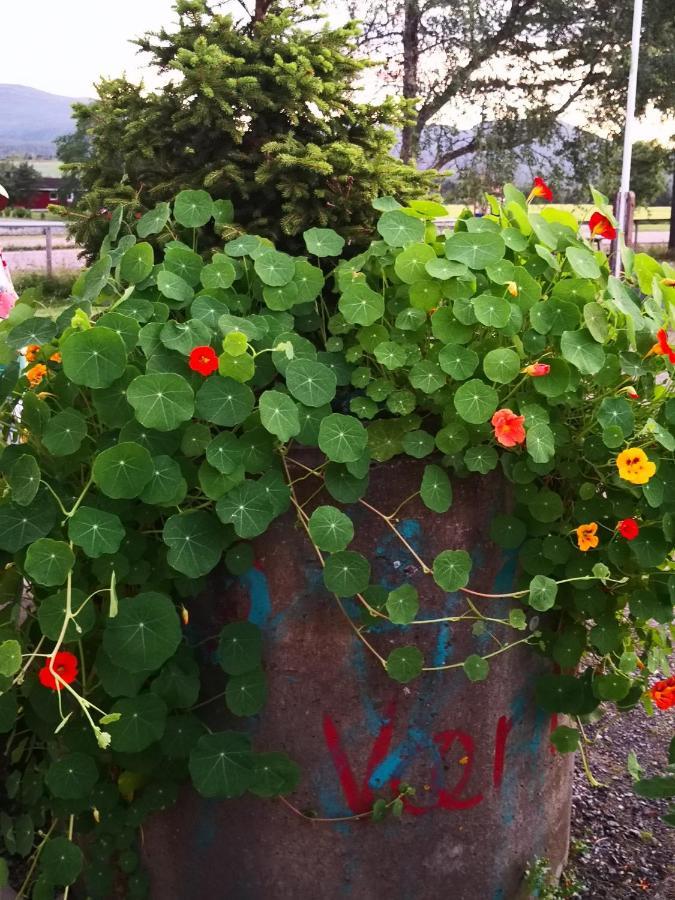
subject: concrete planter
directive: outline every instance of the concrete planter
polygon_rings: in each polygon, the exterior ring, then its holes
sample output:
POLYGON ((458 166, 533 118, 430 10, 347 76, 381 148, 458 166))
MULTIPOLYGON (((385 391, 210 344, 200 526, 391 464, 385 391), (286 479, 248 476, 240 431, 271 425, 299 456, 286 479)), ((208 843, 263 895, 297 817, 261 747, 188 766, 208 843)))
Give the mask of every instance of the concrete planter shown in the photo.
MULTIPOLYGON (((196 618, 204 634, 213 634, 224 622, 247 616, 264 630, 270 701, 254 722, 216 714, 213 725, 251 731, 256 749, 285 750, 302 766, 300 789, 290 798, 296 807, 327 818, 368 811, 377 796, 391 797, 401 781, 417 788, 400 819, 325 824, 305 821, 280 803, 249 796, 233 801, 209 802, 186 789, 177 808, 156 817, 144 831, 154 900, 191 900, 198 897, 228 900, 289 900, 299 898, 374 900, 511 900, 522 895, 522 878, 526 863, 543 856, 558 870, 566 858, 569 830, 572 758, 554 753, 548 739, 552 721, 533 701, 533 681, 545 665, 530 649, 520 647, 495 657, 487 681, 472 685, 461 670, 427 673, 405 686, 392 681, 356 636, 323 586, 315 552, 290 512, 257 542, 257 566, 235 584, 215 590, 196 618)), ((428 563, 441 549, 468 549, 474 558, 471 586, 482 591, 506 591, 513 585, 515 558, 497 549, 487 536, 492 515, 507 508, 507 487, 498 477, 455 480, 453 505, 446 515, 431 514, 417 499, 404 508, 399 526, 410 543, 428 563)), ((356 524, 355 548, 369 554, 375 578, 392 588, 408 577, 418 586, 425 618, 458 614, 467 608, 461 594, 444 596, 420 571, 412 557, 383 520, 357 504, 349 509, 356 524)), ((398 628, 388 625, 369 638, 384 657, 395 647, 416 642, 429 665, 441 665, 498 648, 492 637, 472 635, 471 622, 398 628)), ((387 513, 418 488, 423 463, 397 459, 373 470, 367 500, 387 513)), ((486 614, 503 613, 509 602, 480 599, 486 614)))

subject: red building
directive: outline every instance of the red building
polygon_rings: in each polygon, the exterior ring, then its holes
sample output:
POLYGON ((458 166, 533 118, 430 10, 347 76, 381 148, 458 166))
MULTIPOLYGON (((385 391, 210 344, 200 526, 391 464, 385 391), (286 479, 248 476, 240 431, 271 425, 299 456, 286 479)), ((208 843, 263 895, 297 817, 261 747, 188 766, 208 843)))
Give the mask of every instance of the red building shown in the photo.
MULTIPOLYGON (((59 193, 62 181, 60 178, 48 177, 43 177, 40 183, 40 187, 29 197, 27 202, 23 204, 27 209, 40 210, 47 209, 48 205, 61 202, 59 193)), ((64 200, 68 206, 73 200, 72 195, 64 200)))

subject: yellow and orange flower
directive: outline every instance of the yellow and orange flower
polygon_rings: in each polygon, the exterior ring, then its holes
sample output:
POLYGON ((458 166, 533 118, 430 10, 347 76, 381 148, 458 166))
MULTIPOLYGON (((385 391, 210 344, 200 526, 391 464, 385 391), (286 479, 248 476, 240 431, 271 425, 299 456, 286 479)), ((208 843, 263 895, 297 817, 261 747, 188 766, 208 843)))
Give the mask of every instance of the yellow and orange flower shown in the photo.
POLYGON ((593 549, 597 547, 599 543, 599 539, 597 535, 598 524, 594 522, 580 525, 576 530, 577 540, 579 549, 583 552, 587 552, 589 549, 593 549))
POLYGON ((32 367, 26 371, 26 377, 32 387, 35 387, 39 385, 48 371, 46 365, 40 363, 32 367))
POLYGON ((645 452, 639 448, 627 448, 620 453, 615 461, 621 478, 633 484, 642 485, 647 483, 656 471, 656 467, 654 463, 649 460, 645 452))
POLYGON ((30 344, 25 348, 24 355, 27 362, 35 362, 37 358, 40 351, 40 345, 34 344, 30 344))
POLYGON ((653 354, 666 356, 671 363, 675 364, 675 350, 670 346, 667 332, 663 329, 659 329, 657 333, 657 341, 651 348, 645 356, 649 356, 653 354))
POLYGON ((675 675, 665 680, 657 682, 651 689, 649 693, 656 706, 661 710, 665 710, 675 706, 675 675))
POLYGON ((532 377, 540 377, 550 374, 550 364, 540 363, 535 363, 522 368, 521 372, 532 377))
POLYGON ((507 284, 507 290, 509 294, 513 297, 518 297, 519 291, 517 283, 513 281, 509 281, 507 284))
POLYGON ((62 357, 60 352, 56 351, 49 357, 50 361, 57 363, 61 363, 62 361, 62 357))
POLYGON ((533 186, 527 199, 528 203, 535 198, 541 198, 547 201, 551 201, 553 198, 552 190, 540 176, 534 177, 533 186))

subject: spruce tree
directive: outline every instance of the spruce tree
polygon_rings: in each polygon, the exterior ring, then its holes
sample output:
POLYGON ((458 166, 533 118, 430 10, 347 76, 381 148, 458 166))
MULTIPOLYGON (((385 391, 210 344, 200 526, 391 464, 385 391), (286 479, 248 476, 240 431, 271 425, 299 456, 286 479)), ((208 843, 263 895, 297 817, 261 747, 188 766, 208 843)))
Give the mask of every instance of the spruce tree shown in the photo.
POLYGON ((76 236, 88 249, 96 246, 105 223, 105 210, 122 198, 141 209, 171 197, 184 188, 206 188, 214 198, 232 200, 235 223, 272 239, 289 250, 297 249, 299 233, 311 226, 334 227, 357 247, 372 229, 376 213, 370 204, 376 196, 393 195, 401 199, 426 192, 430 179, 396 159, 390 152, 408 113, 406 105, 391 98, 378 105, 357 101, 354 83, 370 64, 356 56, 358 26, 354 23, 335 28, 321 21, 316 0, 301 5, 293 2, 258 3, 252 17, 243 23, 217 11, 207 0, 177 0, 178 29, 148 34, 135 43, 150 56, 150 64, 167 78, 165 85, 150 93, 122 78, 100 82, 98 99, 90 105, 76 105, 77 126, 89 135, 90 158, 77 167, 85 193, 73 220, 76 236))

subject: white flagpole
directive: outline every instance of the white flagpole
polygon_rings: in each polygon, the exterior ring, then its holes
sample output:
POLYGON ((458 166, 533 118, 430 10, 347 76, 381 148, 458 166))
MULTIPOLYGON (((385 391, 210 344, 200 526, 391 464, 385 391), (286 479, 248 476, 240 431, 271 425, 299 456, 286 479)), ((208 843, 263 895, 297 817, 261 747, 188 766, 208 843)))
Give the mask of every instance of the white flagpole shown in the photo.
POLYGON ((628 204, 632 155, 633 133, 635 117, 636 93, 643 4, 643 0, 635 0, 634 4, 631 49, 631 54, 626 111, 621 180, 617 201, 617 219, 619 227, 619 233, 615 242, 613 267, 615 276, 620 276, 622 266, 620 248, 620 242, 624 234, 628 204))

